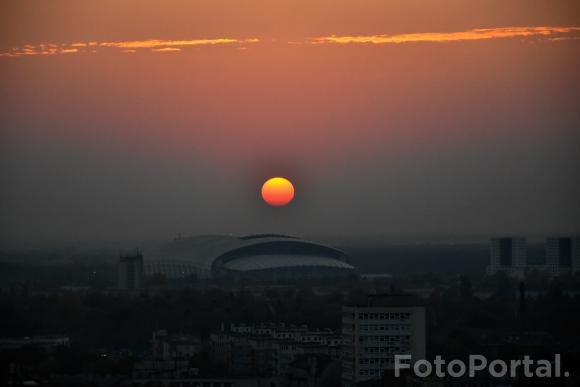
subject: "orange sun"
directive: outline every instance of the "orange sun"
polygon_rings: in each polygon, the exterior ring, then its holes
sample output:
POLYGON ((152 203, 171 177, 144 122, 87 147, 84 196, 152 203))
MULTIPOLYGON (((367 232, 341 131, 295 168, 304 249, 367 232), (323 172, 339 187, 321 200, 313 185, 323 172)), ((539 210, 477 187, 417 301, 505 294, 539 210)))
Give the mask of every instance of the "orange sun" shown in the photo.
POLYGON ((261 191, 262 197, 265 202, 272 206, 284 206, 291 202, 294 196, 294 188, 292 183, 287 179, 280 177, 274 177, 267 180, 263 185, 261 191))

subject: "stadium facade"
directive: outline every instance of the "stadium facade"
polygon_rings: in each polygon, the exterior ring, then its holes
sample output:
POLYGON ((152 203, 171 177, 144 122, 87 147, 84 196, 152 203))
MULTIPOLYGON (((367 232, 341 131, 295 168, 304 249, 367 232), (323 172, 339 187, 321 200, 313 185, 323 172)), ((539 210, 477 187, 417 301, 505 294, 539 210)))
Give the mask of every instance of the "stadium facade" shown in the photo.
POLYGON ((263 281, 323 279, 332 278, 349 278, 355 276, 354 267, 348 263, 348 259, 345 253, 339 250, 322 244, 284 235, 268 234, 241 236, 209 235, 175 239, 171 242, 145 254, 145 275, 160 274, 168 278, 181 278, 193 276, 202 279, 211 279, 224 278, 258 280, 263 281))

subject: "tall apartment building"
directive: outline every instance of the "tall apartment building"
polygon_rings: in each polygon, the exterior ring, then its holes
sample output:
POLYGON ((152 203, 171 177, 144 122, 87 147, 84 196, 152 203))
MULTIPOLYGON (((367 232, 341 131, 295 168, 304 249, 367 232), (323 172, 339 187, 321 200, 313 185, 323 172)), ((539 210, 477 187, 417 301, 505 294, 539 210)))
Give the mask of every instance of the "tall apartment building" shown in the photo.
POLYGON ((137 252, 133 254, 121 256, 118 265, 118 287, 121 289, 138 289, 142 288, 143 282, 143 258, 142 254, 137 252))
POLYGON ((425 359, 426 334, 425 329, 425 307, 419 305, 415 297, 404 295, 377 295, 368 297, 366 305, 343 306, 342 313, 343 353, 342 368, 342 374, 343 386, 353 386, 359 382, 381 378, 386 370, 394 369, 396 354, 411 355, 414 360, 425 359))
POLYGON ((580 271, 580 237, 574 237, 568 236, 566 237, 554 237, 546 239, 546 270, 553 276, 557 276, 565 274, 571 274, 580 271))
POLYGON ((509 275, 519 277, 524 277, 527 265, 527 256, 526 239, 522 237, 501 237, 491 239, 490 264, 487 268, 487 274, 493 275, 501 271, 509 275))

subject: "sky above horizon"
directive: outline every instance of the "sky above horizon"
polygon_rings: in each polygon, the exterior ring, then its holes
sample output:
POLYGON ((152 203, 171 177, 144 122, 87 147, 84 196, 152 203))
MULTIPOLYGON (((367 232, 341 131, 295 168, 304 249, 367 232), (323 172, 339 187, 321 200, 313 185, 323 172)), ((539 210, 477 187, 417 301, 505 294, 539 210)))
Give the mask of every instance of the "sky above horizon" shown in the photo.
POLYGON ((191 234, 276 232, 301 235, 368 234, 541 234, 580 233, 580 151, 580 7, 576 1, 345 0, 295 1, 98 1, 0 1, 0 241, 1 245, 100 243, 124 244, 191 234), (261 183, 271 176, 285 176, 295 184, 296 198, 288 207, 270 208, 259 199, 261 183))

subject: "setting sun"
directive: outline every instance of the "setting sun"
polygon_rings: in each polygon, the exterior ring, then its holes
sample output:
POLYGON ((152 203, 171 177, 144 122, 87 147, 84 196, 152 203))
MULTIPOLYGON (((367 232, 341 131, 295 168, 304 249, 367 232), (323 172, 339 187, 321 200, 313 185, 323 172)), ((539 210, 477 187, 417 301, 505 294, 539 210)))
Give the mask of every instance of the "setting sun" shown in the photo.
POLYGON ((284 206, 291 202, 294 196, 294 188, 292 183, 287 179, 280 177, 271 178, 264 183, 261 190, 262 197, 265 202, 272 206, 284 206))

